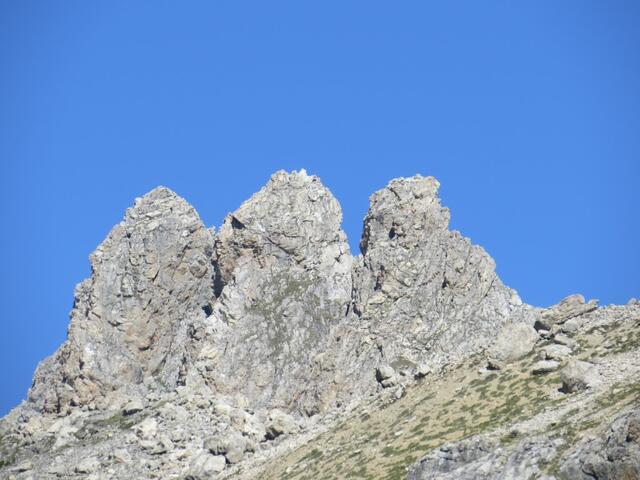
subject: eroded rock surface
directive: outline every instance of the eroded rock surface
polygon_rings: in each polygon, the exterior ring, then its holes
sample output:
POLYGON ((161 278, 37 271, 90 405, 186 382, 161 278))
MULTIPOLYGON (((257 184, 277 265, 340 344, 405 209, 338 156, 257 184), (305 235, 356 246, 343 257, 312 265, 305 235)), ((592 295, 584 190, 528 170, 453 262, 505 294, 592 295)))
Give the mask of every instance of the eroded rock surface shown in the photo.
POLYGON ((218 284, 221 295, 211 318, 215 326, 215 334, 205 339, 215 352, 205 375, 215 390, 227 394, 242 393, 254 407, 274 407, 313 414, 325 410, 336 396, 332 381, 334 373, 332 329, 344 320, 351 297, 351 271, 352 259, 345 235, 341 228, 342 214, 338 202, 317 178, 306 174, 277 172, 263 189, 226 218, 216 241, 218 284))
POLYGON ((213 302, 213 291, 210 284, 213 239, 194 209, 170 190, 160 187, 141 198, 127 212, 123 221, 112 229, 107 238, 90 257, 92 277, 78 285, 66 342, 55 354, 39 365, 28 399, 43 412, 60 412, 72 406, 100 405, 109 392, 120 389, 139 395, 151 389, 161 391, 175 388, 179 380, 181 367, 187 355, 187 331, 192 320, 203 315, 202 309, 213 302))
POLYGON ((361 242, 362 257, 357 264, 354 276, 355 288, 354 307, 363 325, 368 328, 387 362, 393 365, 428 363, 441 364, 460 357, 487 345, 508 319, 521 322, 527 313, 516 292, 504 286, 495 273, 495 264, 481 247, 473 245, 459 233, 448 229, 450 214, 441 204, 437 194, 440 183, 432 177, 416 177, 394 180, 386 187, 372 195, 361 242))
MULTIPOLYGON (((576 371, 573 356, 584 347, 577 337, 604 338, 620 314, 628 325, 640 318, 637 304, 596 310, 597 304, 575 295, 544 311, 524 304, 496 275, 494 262, 483 249, 449 228, 449 211, 440 204, 437 179, 419 176, 394 180, 371 196, 361 241, 362 255, 352 256, 343 229, 340 205, 318 178, 303 172, 277 172, 261 190, 226 217, 217 234, 205 227, 193 208, 169 189, 160 187, 139 199, 91 256, 92 276, 77 286, 67 341, 37 368, 28 400, 0 421, 0 478, 176 478, 260 478, 265 463, 278 462, 295 448, 336 426, 347 429, 355 414, 359 423, 406 397, 410 389, 427 389, 470 358, 482 358, 481 378, 469 382, 479 386, 497 374, 513 379, 518 361, 528 380, 547 385, 559 371, 576 371), (484 368, 487 360, 499 370, 489 373, 484 368), (528 362, 529 354, 538 348, 537 357, 528 362)), ((559 455, 566 445, 542 434, 502 447, 494 434, 439 446, 409 471, 410 478, 526 478, 543 474, 541 457, 559 455)), ((636 454, 635 416, 602 442, 585 444, 563 467, 568 472, 627 472, 592 458, 596 449, 631 466, 636 454)), ((640 364, 634 349, 639 339, 633 331, 607 347, 617 356, 611 363, 601 362, 571 377, 577 393, 566 396, 578 401, 601 384, 591 380, 596 369, 607 386, 634 375, 640 364)), ((436 389, 403 411, 400 425, 394 424, 393 438, 403 438, 416 409, 441 393, 436 389)), ((448 392, 464 403, 465 393, 457 386, 448 392)), ((312 450, 306 462, 318 457, 312 450)))
POLYGON ((616 418, 607 429, 602 432, 595 438, 583 442, 562 464, 560 472, 565 478, 580 480, 640 479, 640 409, 635 409, 616 418))

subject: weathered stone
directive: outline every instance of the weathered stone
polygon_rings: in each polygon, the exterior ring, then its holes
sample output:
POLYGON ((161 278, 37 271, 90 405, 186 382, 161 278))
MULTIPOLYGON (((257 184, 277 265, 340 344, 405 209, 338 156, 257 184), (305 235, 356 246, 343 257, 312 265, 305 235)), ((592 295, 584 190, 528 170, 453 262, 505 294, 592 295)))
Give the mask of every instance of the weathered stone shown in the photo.
MULTIPOLYGON (((138 201, 92 256, 92 277, 78 286, 67 343, 38 368, 28 401, 0 421, 0 478, 177 478, 204 480, 216 476, 230 463, 228 475, 246 478, 279 478, 260 474, 321 433, 339 433, 341 440, 288 466, 288 475, 297 478, 319 472, 310 468, 361 458, 365 467, 381 459, 368 457, 370 438, 387 441, 383 462, 392 462, 394 471, 375 470, 375 475, 396 475, 404 457, 391 455, 394 439, 405 439, 408 456, 415 453, 424 423, 412 425, 424 409, 435 422, 451 417, 447 439, 485 428, 483 435, 433 449, 418 478, 500 479, 541 478, 583 444, 562 445, 562 435, 579 436, 617 406, 596 411, 589 402, 596 396, 627 406, 632 399, 629 381, 637 377, 637 306, 595 308, 595 303, 574 296, 544 311, 522 304, 516 293, 500 283, 490 256, 458 233, 449 231, 449 211, 440 204, 436 179, 420 177, 398 179, 372 195, 362 238, 362 255, 352 256, 340 226, 341 214, 337 201, 318 179, 303 172, 276 173, 266 186, 226 219, 217 237, 203 226, 194 210, 169 190, 158 188, 138 201), (501 374, 472 379, 486 353, 490 366, 500 368, 529 354, 540 336, 554 340, 539 351, 545 361, 532 366, 536 375, 557 369, 573 347, 580 356, 596 355, 603 388, 570 397, 557 392, 554 375, 547 379, 522 376, 525 360, 501 374), (536 335, 530 326, 538 317, 549 325, 536 335), (571 411, 577 426, 571 431, 562 421, 571 411), (96 464, 75 467, 82 459, 96 459, 96 464), (433 371, 428 381, 412 383, 433 371)), ((636 452, 617 441, 599 448, 622 466, 636 452)), ((588 450, 578 463, 582 472, 627 472, 590 459, 588 450)), ((640 436, 640 423, 630 420, 624 441, 634 445, 640 436)), ((595 382, 572 380, 577 389, 595 382)), ((428 440, 435 446, 445 437, 428 440)))
POLYGON ((503 328, 498 335, 495 341, 488 351, 488 358, 492 361, 494 365, 501 365, 510 363, 520 359, 530 353, 538 340, 539 336, 535 329, 531 325, 524 323, 508 323, 503 328))
POLYGON ((416 369, 415 374, 415 378, 420 379, 425 377, 430 374, 432 370, 431 369, 428 365, 424 364, 419 364, 416 369))
POLYGON ((187 478, 190 480, 206 480, 223 471, 226 466, 226 461, 224 456, 220 455, 212 455, 206 452, 203 452, 195 457, 191 465, 187 478))
POLYGON ((550 331, 552 326, 563 323, 572 318, 595 310, 598 306, 598 300, 591 300, 586 304, 583 295, 575 294, 565 298, 558 304, 545 310, 536 321, 535 326, 537 330, 545 329, 550 331))
POLYGON ((376 376, 378 381, 381 382, 385 380, 393 378, 395 375, 395 371, 392 367, 387 365, 379 366, 376 370, 376 376))
POLYGON ((497 442, 481 435, 454 443, 447 444, 433 451, 408 468, 407 480, 429 480, 433 479, 444 480, 518 480, 532 478, 542 478, 542 471, 548 458, 553 458, 557 448, 553 443, 542 439, 525 440, 517 443, 514 448, 505 449, 497 442))
POLYGON ((123 415, 132 415, 141 411, 144 409, 144 404, 140 398, 134 398, 126 404, 123 410, 123 415))
POLYGON ((131 454, 130 454, 128 450, 124 449, 117 449, 113 451, 112 457, 116 462, 121 463, 127 464, 131 462, 132 460, 131 454))
POLYGON ((566 335, 562 334, 556 334, 553 339, 554 343, 561 345, 567 346, 569 348, 574 349, 576 345, 576 342, 572 339, 566 335))
POLYGON ((88 457, 83 459, 77 464, 75 468, 75 472, 83 474, 94 473, 100 466, 100 461, 95 457, 88 457))
POLYGON ((567 393, 571 393, 590 388, 597 387, 601 382, 601 377, 596 366, 588 362, 571 359, 561 371, 562 390, 567 393))
POLYGON ((640 427, 640 410, 637 409, 621 414, 602 432, 596 438, 588 439, 580 444, 562 463, 560 471, 564 478, 579 480, 601 480, 636 479, 640 478, 640 440, 636 433, 640 427))
POLYGON ((212 302, 213 291, 206 281, 211 275, 212 238, 193 208, 168 189, 160 187, 141 198, 127 211, 124 221, 112 229, 108 237, 91 256, 92 276, 77 286, 67 341, 57 353, 43 362, 36 372, 28 398, 42 411, 56 412, 74 405, 86 405, 101 398, 111 390, 122 388, 134 393, 143 391, 151 384, 156 389, 177 384, 186 347, 189 319, 202 314, 202 307, 212 302))
POLYGON ((157 434, 158 428, 158 422, 153 418, 147 418, 135 425, 134 430, 139 437, 143 439, 148 439, 152 438, 157 434))
POLYGON ((266 437, 272 439, 284 434, 291 434, 299 431, 299 426, 291 416, 283 412, 277 410, 273 410, 269 414, 266 424, 266 437))
POLYGON ((221 393, 242 394, 256 407, 287 406, 288 410, 315 413, 325 410, 334 402, 335 394, 332 385, 336 375, 333 358, 337 342, 331 333, 344 319, 351 297, 351 257, 345 234, 340 227, 342 216, 339 204, 317 178, 302 171, 291 173, 279 172, 273 175, 266 186, 225 219, 216 242, 217 262, 216 286, 220 296, 213 313, 219 333, 210 340, 213 344, 213 351, 226 354, 213 356, 206 377, 221 393), (326 361, 322 365, 313 361, 324 352, 326 361))
POLYGON ((554 360, 542 360, 542 361, 535 362, 531 368, 531 372, 535 375, 539 375, 549 373, 558 369, 560 365, 560 363, 554 360))
POLYGON ((372 332, 377 349, 353 348, 362 351, 363 364, 380 363, 380 355, 390 364, 400 359, 433 367, 448 363, 450 358, 461 358, 490 344, 507 320, 518 322, 529 316, 529 310, 523 305, 516 292, 504 286, 495 273, 493 260, 480 248, 456 232, 449 231, 449 210, 442 206, 438 197, 439 182, 432 177, 415 177, 392 180, 388 185, 371 196, 361 241, 362 258, 356 262, 354 272, 354 309, 359 327, 372 332))
POLYGON ((545 360, 557 360, 559 361, 571 355, 572 350, 568 347, 564 345, 558 344, 547 345, 542 351, 545 360))
POLYGON ((204 448, 215 455, 223 455, 230 464, 238 463, 242 460, 247 446, 247 442, 245 438, 237 432, 233 431, 227 431, 225 432, 221 432, 205 440, 204 444, 204 448))

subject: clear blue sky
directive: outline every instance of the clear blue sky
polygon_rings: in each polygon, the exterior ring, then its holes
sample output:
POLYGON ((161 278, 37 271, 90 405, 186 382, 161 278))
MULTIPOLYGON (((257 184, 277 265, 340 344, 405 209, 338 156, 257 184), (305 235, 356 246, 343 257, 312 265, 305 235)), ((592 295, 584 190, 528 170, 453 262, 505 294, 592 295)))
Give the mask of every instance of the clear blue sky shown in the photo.
POLYGON ((640 296, 640 193, 640 1, 425 2, 367 2, 236 1, 198 2, 3 1, 0 5, 0 151, 2 332, 0 336, 0 415, 24 398, 36 364, 64 341, 74 285, 89 274, 88 256, 136 197, 163 183, 194 204, 207 225, 220 225, 224 216, 262 186, 274 170, 303 168, 320 176, 344 207, 344 227, 356 252, 369 195, 396 176, 435 175, 441 182, 442 201, 452 209, 452 226, 485 247, 496 260, 498 272, 529 303, 546 306, 575 291, 608 303, 624 303, 632 296, 640 296))

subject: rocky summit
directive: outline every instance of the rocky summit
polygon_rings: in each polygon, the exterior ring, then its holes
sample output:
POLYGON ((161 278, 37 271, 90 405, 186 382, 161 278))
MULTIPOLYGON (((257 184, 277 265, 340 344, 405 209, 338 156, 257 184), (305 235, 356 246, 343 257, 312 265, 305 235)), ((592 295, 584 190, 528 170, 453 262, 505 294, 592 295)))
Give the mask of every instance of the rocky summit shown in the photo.
POLYGON ((353 256, 342 228, 341 205, 315 175, 279 171, 259 191, 226 218, 218 230, 206 227, 192 206, 167 188, 159 187, 137 200, 90 258, 92 275, 77 286, 66 342, 38 366, 27 399, 0 421, 0 478, 7 479, 341 479, 640 479, 640 303, 601 307, 575 294, 546 309, 527 305, 497 277, 493 260, 483 249, 449 227, 450 211, 439 203, 437 179, 419 176, 394 180, 371 196, 360 245, 362 254, 353 256))

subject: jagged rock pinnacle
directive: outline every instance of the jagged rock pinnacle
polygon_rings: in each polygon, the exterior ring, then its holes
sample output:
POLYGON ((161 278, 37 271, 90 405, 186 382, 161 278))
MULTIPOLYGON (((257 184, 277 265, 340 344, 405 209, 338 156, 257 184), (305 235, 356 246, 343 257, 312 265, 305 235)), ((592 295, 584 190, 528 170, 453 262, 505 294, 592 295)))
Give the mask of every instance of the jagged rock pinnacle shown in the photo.
POLYGON ((136 392, 176 384, 183 355, 184 339, 190 318, 201 313, 202 306, 211 303, 213 294, 207 283, 212 276, 211 260, 213 240, 195 211, 187 202, 165 187, 158 187, 136 201, 134 206, 127 210, 123 222, 113 228, 105 240, 90 257, 93 276, 77 286, 67 341, 58 352, 38 367, 29 399, 44 411, 60 411, 72 406, 80 406, 101 401, 110 391, 121 389, 136 392))

